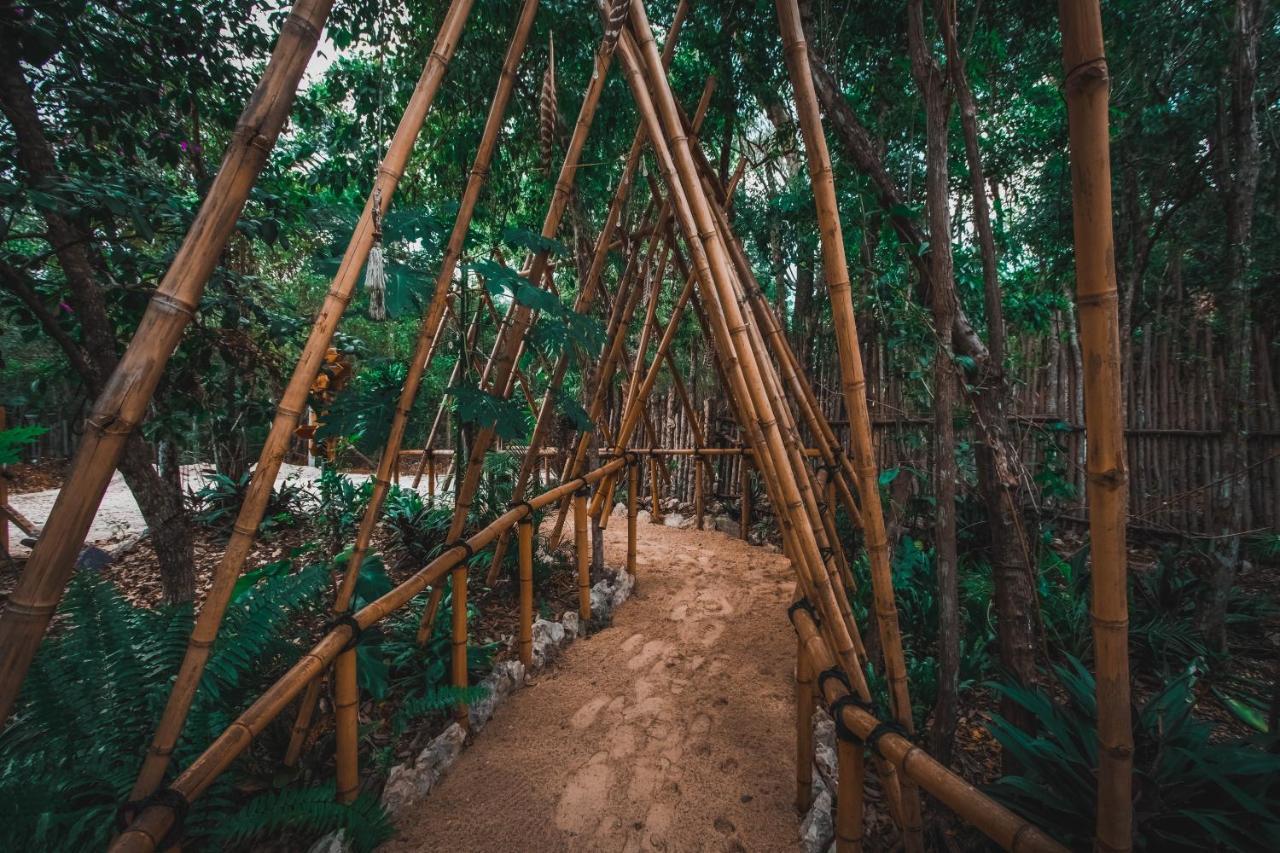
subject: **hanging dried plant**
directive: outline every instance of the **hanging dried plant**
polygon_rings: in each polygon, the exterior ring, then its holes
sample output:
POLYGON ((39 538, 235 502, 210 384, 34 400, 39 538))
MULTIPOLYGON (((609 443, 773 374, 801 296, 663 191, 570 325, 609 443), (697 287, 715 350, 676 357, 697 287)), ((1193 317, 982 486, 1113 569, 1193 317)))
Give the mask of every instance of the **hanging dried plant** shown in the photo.
POLYGON ((611 0, 607 6, 603 46, 606 51, 612 51, 615 47, 627 19, 630 7, 630 0, 611 0))
POLYGON ((558 120, 558 111, 555 73, 554 38, 549 42, 549 63, 542 82, 539 111, 540 117, 539 135, 540 149, 540 163, 543 174, 549 176, 551 171, 558 120))

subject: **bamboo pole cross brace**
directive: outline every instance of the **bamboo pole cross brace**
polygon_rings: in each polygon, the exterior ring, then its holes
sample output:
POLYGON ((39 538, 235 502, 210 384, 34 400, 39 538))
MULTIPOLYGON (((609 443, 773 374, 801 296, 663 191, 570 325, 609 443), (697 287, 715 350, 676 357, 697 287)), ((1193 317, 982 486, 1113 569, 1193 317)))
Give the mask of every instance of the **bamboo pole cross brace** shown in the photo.
MULTIPOLYGON (((199 798, 247 749, 254 738, 283 713, 308 686, 327 669, 360 633, 408 604, 413 598, 495 541, 499 533, 564 497, 622 469, 626 461, 619 458, 507 511, 468 539, 453 543, 440 555, 402 583, 330 629, 301 658, 238 717, 169 785, 174 797, 189 803, 199 798)), ((139 812, 109 848, 117 853, 151 853, 173 828, 179 815, 174 802, 152 801, 139 812)))

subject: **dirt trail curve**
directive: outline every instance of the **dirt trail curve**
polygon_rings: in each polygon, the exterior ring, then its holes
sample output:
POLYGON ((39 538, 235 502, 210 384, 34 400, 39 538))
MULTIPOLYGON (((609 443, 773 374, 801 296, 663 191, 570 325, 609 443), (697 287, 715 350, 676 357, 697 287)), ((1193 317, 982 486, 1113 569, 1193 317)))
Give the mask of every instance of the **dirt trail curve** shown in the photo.
MULTIPOLYGON (((715 532, 688 531, 640 523, 637 590, 607 629, 570 645, 554 668, 537 674, 536 683, 508 700, 417 811, 401 821, 398 836, 381 849, 390 851, 772 851, 797 849, 799 820, 793 808, 794 703, 793 694, 794 639, 785 615, 793 580, 784 558, 715 532)), ((614 566, 624 561, 625 524, 619 519, 606 530, 607 557, 614 566)))

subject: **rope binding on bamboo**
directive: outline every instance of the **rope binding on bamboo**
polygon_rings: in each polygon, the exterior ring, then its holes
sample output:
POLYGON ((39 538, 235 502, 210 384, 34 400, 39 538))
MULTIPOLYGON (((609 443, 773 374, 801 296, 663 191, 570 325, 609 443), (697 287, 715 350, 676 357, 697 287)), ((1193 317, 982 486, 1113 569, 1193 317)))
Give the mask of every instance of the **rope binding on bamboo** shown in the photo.
POLYGON ((336 616, 324 626, 324 633, 328 634, 340 627, 345 626, 349 629, 350 634, 342 650, 347 651, 357 646, 364 629, 350 612, 345 612, 336 616))
POLYGON ((155 850, 165 850, 174 846, 182 837, 185 821, 192 803, 182 792, 170 787, 165 787, 139 799, 127 801, 118 808, 116 814, 116 824, 118 832, 124 832, 144 810, 152 806, 159 806, 167 808, 173 813, 173 823, 161 839, 155 839, 155 850))

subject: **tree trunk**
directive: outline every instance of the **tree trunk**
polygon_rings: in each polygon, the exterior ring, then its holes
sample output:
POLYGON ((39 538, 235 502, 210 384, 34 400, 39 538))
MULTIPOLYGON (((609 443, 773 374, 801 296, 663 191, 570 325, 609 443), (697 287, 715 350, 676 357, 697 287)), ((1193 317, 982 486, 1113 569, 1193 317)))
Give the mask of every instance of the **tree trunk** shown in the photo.
MULTIPOLYGON (((193 556, 181 489, 159 476, 151 462, 150 453, 139 434, 132 434, 118 466, 135 497, 152 536, 167 602, 191 600, 194 589, 193 556)), ((83 377, 95 397, 117 363, 117 343, 95 268, 90 230, 52 210, 42 210, 47 229, 47 241, 52 245, 68 286, 68 299, 80 323, 83 349, 91 375, 83 377)), ((62 183, 53 149, 48 140, 13 45, 0 43, 0 108, 11 122, 18 145, 18 157, 32 187, 55 187, 62 183)))
POLYGON ((930 240, 929 267, 933 282, 931 306, 936 334, 934 386, 933 484, 936 502, 934 528, 935 566, 938 588, 938 682, 932 734, 933 754, 945 765, 950 761, 958 715, 959 654, 961 635, 958 595, 956 521, 956 450, 953 414, 956 402, 956 378, 948 330, 952 327, 956 306, 950 233, 948 139, 950 99, 943 74, 926 43, 923 19, 923 0, 911 0, 908 6, 908 36, 913 74, 924 98, 926 118, 926 201, 930 240))
POLYGON ((1226 231, 1224 251, 1227 379, 1222 390, 1222 477, 1213 495, 1212 516, 1217 535, 1210 598, 1204 614, 1204 629, 1210 643, 1219 653, 1227 650, 1226 618, 1228 602, 1241 558, 1241 534, 1245 528, 1248 499, 1248 435, 1247 406, 1251 383, 1252 339, 1249 329, 1251 278, 1251 242, 1254 205, 1260 169, 1259 140, 1256 111, 1257 55, 1265 0, 1236 0, 1232 19, 1229 54, 1230 65, 1224 78, 1230 81, 1220 143, 1219 184, 1223 197, 1226 231))
MULTIPOLYGON (((1034 552, 1022 507, 1028 503, 1024 478, 1018 476, 1018 455, 1012 442, 1004 401, 1008 393, 997 363, 969 323, 961 306, 957 303, 950 334, 953 351, 973 359, 979 375, 971 394, 979 435, 978 458, 979 485, 988 514, 1001 659, 1002 666, 1021 684, 1035 681, 1035 660, 1039 634, 1034 578, 1034 552)), ((905 212, 904 198, 885 167, 874 138, 859 120, 840 92, 833 76, 811 49, 809 56, 815 87, 824 111, 846 157, 873 185, 877 199, 901 239, 908 247, 906 254, 920 276, 925 304, 932 304, 931 288, 955 285, 953 280, 934 282, 931 271, 930 251, 919 251, 927 242, 918 225, 905 212)), ((1006 699, 1001 710, 1013 723, 1026 728, 1030 717, 1006 699)))

